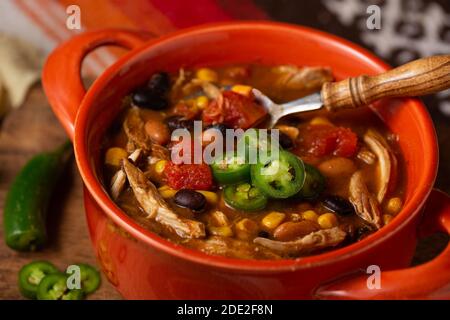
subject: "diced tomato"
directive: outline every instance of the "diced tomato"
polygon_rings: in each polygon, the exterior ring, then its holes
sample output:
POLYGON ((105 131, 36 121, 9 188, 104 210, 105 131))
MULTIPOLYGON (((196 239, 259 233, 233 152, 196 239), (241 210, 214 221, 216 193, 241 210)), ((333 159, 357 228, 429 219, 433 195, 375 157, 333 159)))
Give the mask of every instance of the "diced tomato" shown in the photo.
POLYGON ((304 150, 317 157, 321 157, 332 154, 332 155, 344 157, 351 157, 356 153, 358 140, 357 135, 348 128, 323 125, 308 125, 301 133, 300 142, 304 150))
POLYGON ((196 118, 200 113, 199 109, 193 106, 191 106, 185 103, 178 103, 174 108, 173 114, 181 116, 185 119, 191 120, 196 118))
POLYGON ((164 168, 164 174, 166 183, 172 188, 177 190, 182 189, 209 190, 213 185, 213 180, 210 168, 207 164, 181 164, 177 165, 170 161, 164 168))
POLYGON ((255 123, 266 115, 266 112, 262 106, 256 103, 252 96, 248 97, 232 91, 224 91, 222 97, 212 101, 203 111, 202 120, 207 124, 212 124, 221 123, 233 128, 239 128, 246 129, 250 127, 255 123))

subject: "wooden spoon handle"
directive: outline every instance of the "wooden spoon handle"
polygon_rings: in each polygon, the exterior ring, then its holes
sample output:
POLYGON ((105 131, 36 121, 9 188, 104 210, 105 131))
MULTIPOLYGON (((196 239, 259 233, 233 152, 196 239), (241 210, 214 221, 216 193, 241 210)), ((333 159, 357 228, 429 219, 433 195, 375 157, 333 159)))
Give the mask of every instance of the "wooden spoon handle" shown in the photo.
POLYGON ((450 88, 450 55, 440 55, 416 60, 381 74, 374 76, 360 76, 355 78, 351 78, 338 82, 324 84, 321 91, 323 104, 330 111, 334 111, 346 108, 354 108, 369 104, 374 101, 383 98, 414 96, 420 96, 435 93, 450 88))

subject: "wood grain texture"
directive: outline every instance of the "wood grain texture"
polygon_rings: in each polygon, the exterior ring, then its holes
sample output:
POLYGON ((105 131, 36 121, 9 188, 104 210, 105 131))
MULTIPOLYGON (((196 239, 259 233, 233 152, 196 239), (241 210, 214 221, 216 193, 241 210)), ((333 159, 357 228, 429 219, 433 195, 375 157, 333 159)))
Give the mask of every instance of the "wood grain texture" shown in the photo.
MULTIPOLYGON (((92 249, 85 220, 82 193, 82 183, 73 160, 71 165, 67 170, 54 195, 49 215, 49 245, 43 251, 34 253, 17 253, 7 247, 3 240, 2 216, 0 220, 0 299, 21 299, 17 284, 17 277, 19 269, 25 264, 37 259, 43 259, 51 261, 59 268, 63 270, 70 264, 78 262, 88 263, 99 268, 92 249)), ((26 103, 20 109, 12 111, 3 121, 0 136, 0 198, 1 214, 3 214, 3 206, 7 190, 12 181, 21 168, 35 153, 53 149, 65 140, 66 136, 62 128, 58 123, 47 102, 41 87, 37 86, 31 91, 26 103)), ((102 275, 102 284, 99 290, 89 297, 89 299, 120 299, 121 297, 102 275)))
POLYGON ((416 60, 384 73, 374 76, 368 76, 364 75, 354 78, 350 78, 339 82, 331 83, 325 83, 322 89, 322 99, 326 108, 331 111, 347 108, 354 108, 370 104, 370 103, 382 98, 402 97, 411 96, 422 96, 438 92, 450 88, 450 55, 440 55, 416 60))

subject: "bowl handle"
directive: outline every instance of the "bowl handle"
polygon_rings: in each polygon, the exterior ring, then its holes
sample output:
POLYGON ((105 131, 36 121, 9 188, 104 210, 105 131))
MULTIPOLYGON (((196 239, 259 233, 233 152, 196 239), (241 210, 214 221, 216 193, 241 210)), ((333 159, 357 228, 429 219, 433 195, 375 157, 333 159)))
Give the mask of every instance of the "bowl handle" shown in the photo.
POLYGON ((150 38, 150 34, 136 31, 117 29, 108 29, 99 31, 87 32, 76 36, 61 45, 50 54, 43 68, 42 81, 44 90, 52 108, 61 123, 69 136, 73 141, 74 129, 74 124, 78 108, 86 92, 81 77, 81 67, 83 60, 87 54, 101 46, 112 45, 121 47, 132 50, 143 45, 144 42, 150 38))
MULTIPOLYGON (((373 288, 369 289, 367 283, 369 275, 349 276, 322 286, 316 290, 315 297, 321 299, 450 299, 450 241, 447 246, 441 254, 432 260, 419 266, 397 270, 387 271, 381 271, 380 289, 373 288)), ((419 238, 440 231, 450 234, 450 197, 446 194, 437 190, 432 191, 425 207, 424 217, 419 228, 419 238)))

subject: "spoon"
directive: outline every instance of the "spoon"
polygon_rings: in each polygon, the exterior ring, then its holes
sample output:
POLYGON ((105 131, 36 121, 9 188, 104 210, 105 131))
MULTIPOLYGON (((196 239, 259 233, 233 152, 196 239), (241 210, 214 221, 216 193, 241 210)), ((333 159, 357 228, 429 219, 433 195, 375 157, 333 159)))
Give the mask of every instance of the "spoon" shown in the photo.
POLYGON ((282 117, 295 113, 317 110, 324 107, 329 111, 337 111, 343 109, 349 109, 367 105, 382 98, 407 97, 416 97, 435 93, 450 88, 450 55, 433 56, 413 61, 389 71, 373 76, 362 75, 355 78, 350 78, 337 82, 328 82, 323 85, 321 91, 305 97, 283 104, 277 104, 257 89, 251 89, 255 97, 270 114, 269 128, 273 127, 282 117))

